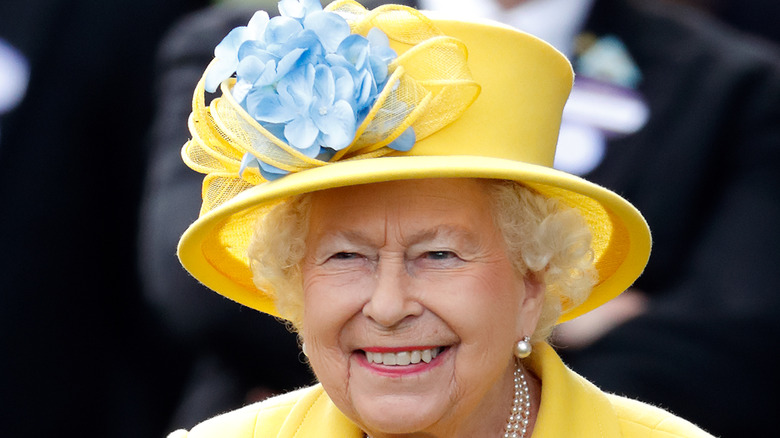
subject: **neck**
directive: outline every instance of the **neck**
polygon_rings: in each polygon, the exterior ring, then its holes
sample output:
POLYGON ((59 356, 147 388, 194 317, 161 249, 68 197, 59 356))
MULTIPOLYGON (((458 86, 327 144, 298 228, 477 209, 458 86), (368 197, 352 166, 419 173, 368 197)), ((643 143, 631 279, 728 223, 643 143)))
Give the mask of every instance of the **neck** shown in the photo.
MULTIPOLYGON (((446 430, 441 430, 437 433, 414 433, 399 435, 367 434, 366 438, 411 438, 424 437, 428 438, 437 437, 457 438, 482 437, 504 437, 507 420, 510 414, 514 399, 514 369, 510 369, 508 373, 501 380, 501 384, 497 386, 497 394, 486 394, 484 398, 488 400, 498 400, 494 403, 486 403, 476 409, 466 418, 455 419, 453 427, 446 430)), ((533 373, 521 366, 528 388, 530 399, 529 420, 524 438, 531 438, 539 408, 541 399, 541 381, 533 373)))

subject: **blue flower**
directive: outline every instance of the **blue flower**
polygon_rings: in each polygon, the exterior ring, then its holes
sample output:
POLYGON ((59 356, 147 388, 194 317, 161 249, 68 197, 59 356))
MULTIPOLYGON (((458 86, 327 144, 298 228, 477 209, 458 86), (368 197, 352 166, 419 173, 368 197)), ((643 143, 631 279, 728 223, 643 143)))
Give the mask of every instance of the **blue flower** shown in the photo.
POLYGON ((337 151, 347 147, 353 139, 357 126, 355 111, 347 99, 352 96, 354 87, 353 82, 347 71, 343 69, 329 67, 322 65, 318 65, 315 72, 314 95, 309 113, 311 119, 319 131, 318 141, 324 146, 337 151))
POLYGON ((232 30, 214 49, 216 61, 206 75, 205 82, 205 89, 210 92, 215 92, 220 83, 231 76, 235 72, 238 67, 239 62, 238 53, 240 47, 248 40, 254 39, 256 40, 261 39, 270 20, 266 11, 257 11, 250 20, 247 26, 240 26, 232 30))
MULTIPOLYGON (((265 12, 257 12, 246 26, 239 27, 230 32, 215 50, 216 59, 206 77, 205 89, 213 93, 221 82, 235 74, 237 81, 230 92, 248 114, 270 132, 309 158, 328 159, 353 142, 357 128, 368 113, 389 76, 389 65, 396 57, 385 34, 380 29, 371 29, 366 37, 350 33, 349 23, 338 14, 323 10, 319 0, 280 0, 279 5, 280 16, 269 19, 265 12)), ((256 167, 268 180, 288 173, 247 154, 241 164, 241 173, 248 167, 256 167)), ((388 146, 401 150, 408 150, 414 142, 414 132, 410 129, 388 146)))

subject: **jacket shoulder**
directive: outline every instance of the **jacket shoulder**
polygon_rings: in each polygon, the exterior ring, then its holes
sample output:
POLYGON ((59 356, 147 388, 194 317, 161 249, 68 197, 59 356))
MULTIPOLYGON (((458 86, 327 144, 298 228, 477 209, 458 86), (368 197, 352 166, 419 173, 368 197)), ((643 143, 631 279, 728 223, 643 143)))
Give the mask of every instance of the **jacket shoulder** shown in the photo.
POLYGON ((623 437, 638 438, 644 437, 662 438, 713 438, 713 436, 688 421, 676 416, 669 412, 662 409, 642 402, 611 394, 607 394, 617 414, 623 437))
POLYGON ((253 438, 259 436, 276 436, 276 432, 281 428, 289 414, 301 399, 319 390, 319 386, 314 386, 287 393, 216 416, 197 425, 189 431, 181 429, 168 434, 168 438, 253 438))

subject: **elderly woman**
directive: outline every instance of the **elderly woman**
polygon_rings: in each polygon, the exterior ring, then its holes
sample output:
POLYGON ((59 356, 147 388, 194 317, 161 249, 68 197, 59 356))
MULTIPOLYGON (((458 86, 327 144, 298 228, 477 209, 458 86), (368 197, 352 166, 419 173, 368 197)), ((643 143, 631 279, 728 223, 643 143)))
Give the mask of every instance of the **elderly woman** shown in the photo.
POLYGON ((190 122, 192 137, 182 153, 189 166, 205 174, 201 216, 183 235, 178 252, 183 265, 203 283, 231 299, 287 321, 300 335, 303 351, 320 383, 204 421, 189 432, 176 430, 170 437, 583 437, 709 437, 697 427, 662 410, 603 392, 566 368, 545 340, 556 323, 572 319, 615 297, 639 276, 650 252, 650 234, 640 214, 626 201, 605 189, 551 168, 562 108, 572 84, 572 71, 566 59, 543 41, 501 25, 436 19, 397 4, 368 11, 352 1, 339 1, 322 10, 317 1, 282 0, 278 18, 259 11, 247 25, 231 32, 215 50, 216 57, 196 90, 190 122), (206 107, 204 93, 220 87, 222 95, 206 107))

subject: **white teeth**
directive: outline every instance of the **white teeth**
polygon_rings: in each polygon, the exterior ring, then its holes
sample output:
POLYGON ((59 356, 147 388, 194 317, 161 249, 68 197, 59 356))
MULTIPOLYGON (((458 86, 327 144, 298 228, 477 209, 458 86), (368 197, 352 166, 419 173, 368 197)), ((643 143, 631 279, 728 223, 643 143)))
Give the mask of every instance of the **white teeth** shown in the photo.
POLYGON ((374 363, 386 365, 394 365, 401 366, 420 363, 422 361, 429 364, 440 352, 440 348, 437 347, 432 349, 404 351, 393 353, 365 352, 367 361, 370 363, 374 363))
POLYGON ((396 354, 396 364, 399 365, 409 365, 411 361, 411 353, 409 352, 400 352, 396 354))
POLYGON ((383 353, 382 356, 383 364, 386 365, 396 365, 397 361, 397 355, 394 353, 383 353))

